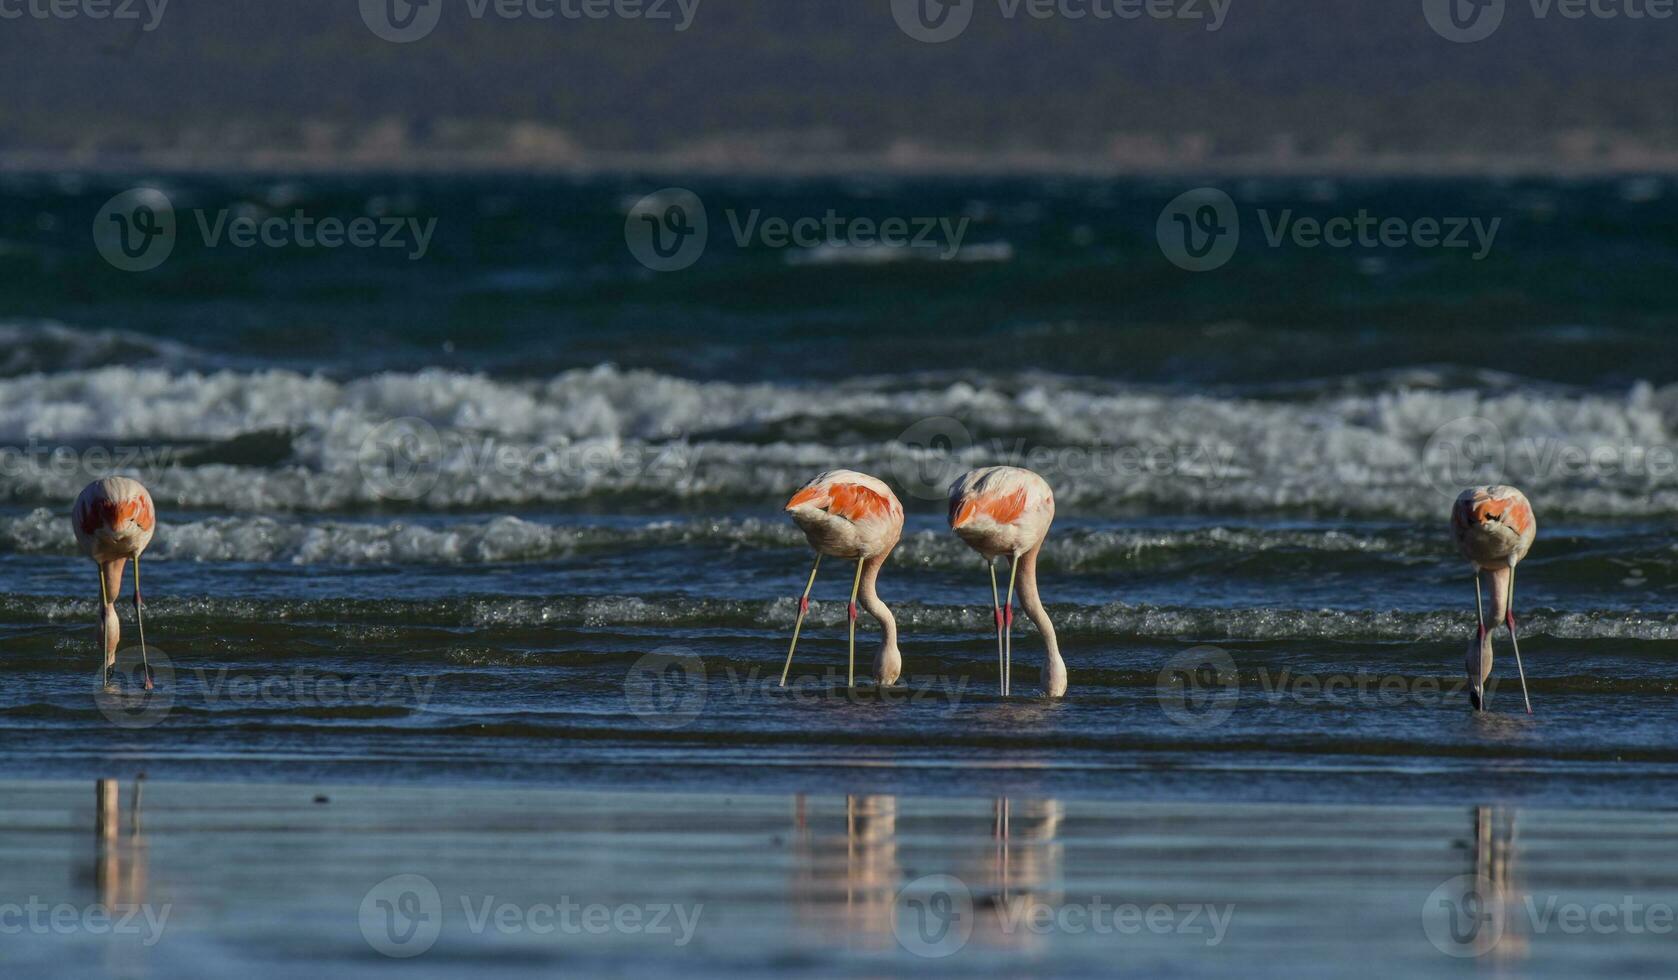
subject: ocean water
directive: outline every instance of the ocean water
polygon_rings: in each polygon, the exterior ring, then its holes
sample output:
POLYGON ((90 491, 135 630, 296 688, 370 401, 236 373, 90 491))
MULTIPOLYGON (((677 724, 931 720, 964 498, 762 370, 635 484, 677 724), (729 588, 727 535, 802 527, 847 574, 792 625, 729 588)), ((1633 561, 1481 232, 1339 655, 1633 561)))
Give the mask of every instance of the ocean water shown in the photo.
MULTIPOLYGON (((1218 801, 1667 806, 1678 788, 1678 343, 1678 200, 1669 181, 942 180, 62 177, 4 175, 0 187, 0 760, 14 776, 78 779, 140 771, 170 779, 496 782, 570 787, 1103 797, 1218 801), (905 539, 880 578, 903 631, 904 691, 846 690, 845 568, 825 563, 788 688, 777 683, 811 553, 779 507, 809 475, 842 465, 892 482, 908 511, 905 539), (1024 617, 1015 625, 1015 697, 1000 699, 986 571, 943 525, 942 488, 968 466, 1031 465, 1054 485, 1059 508, 1040 574, 1071 676, 1066 700, 1035 697, 1042 644, 1024 617), (113 467, 150 486, 162 523, 144 563, 147 643, 165 678, 156 694, 97 692, 96 576, 75 552, 66 514, 80 486, 113 467), (1473 583, 1445 533, 1451 496, 1464 484, 1513 481, 1533 498, 1541 535, 1516 584, 1530 717, 1502 633, 1491 714, 1470 714, 1460 667, 1473 620, 1473 583), (436 219, 425 249, 211 244, 201 231, 220 216, 436 219), (1278 220, 1359 216, 1500 221, 1489 249, 1307 246, 1266 236, 1278 220), (156 270, 125 273, 102 260, 89 229, 111 196, 142 184, 166 192, 180 224, 173 252, 156 270), (736 243, 736 230, 763 218, 942 219, 963 233, 931 249, 736 243), (1201 182, 1223 188, 1240 209, 1241 242, 1225 266, 1197 274, 1172 264, 1160 245, 1161 209, 1201 182), (704 201, 710 240, 691 268, 658 273, 637 262, 625 236, 636 200, 675 183, 704 201)), ((878 634, 865 617, 857 641, 864 678, 878 634)), ((124 607, 124 671, 133 668, 134 612, 124 607)))

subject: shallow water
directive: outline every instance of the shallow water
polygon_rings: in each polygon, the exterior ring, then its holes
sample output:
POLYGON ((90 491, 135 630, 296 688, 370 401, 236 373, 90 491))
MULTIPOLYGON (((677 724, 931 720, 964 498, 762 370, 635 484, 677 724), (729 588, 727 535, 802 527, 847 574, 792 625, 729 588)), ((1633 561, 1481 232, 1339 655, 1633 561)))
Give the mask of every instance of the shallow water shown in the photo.
MULTIPOLYGON (((50 552, 7 556, 0 572, 29 584, 1 602, 10 681, 0 696, 0 725, 15 773, 99 775, 114 759, 165 777, 508 779, 600 785, 805 787, 812 779, 853 790, 937 793, 1030 786, 1068 795, 1417 802, 1494 798, 1552 803, 1649 806, 1671 801, 1678 772, 1670 648, 1678 617, 1657 587, 1631 616, 1612 555, 1638 556, 1644 537, 1608 526, 1556 527, 1522 571, 1524 657, 1537 715, 1524 716, 1505 641, 1491 717, 1471 717, 1457 666, 1472 613, 1472 589, 1431 533, 1399 523, 1198 519, 1061 520, 1042 581, 1072 674, 1072 694, 1062 703, 996 698, 996 655, 982 567, 931 520, 918 516, 882 587, 905 633, 906 693, 845 692, 844 610, 836 575, 819 585, 788 688, 777 686, 804 560, 793 529, 752 515, 712 521, 674 515, 603 519, 547 515, 523 518, 316 519, 211 517, 166 530, 158 561, 147 560, 149 642, 170 676, 166 694, 97 695, 87 658, 93 603, 77 595, 90 576, 81 559, 50 552), (500 540, 527 549, 523 561, 491 552, 500 540)), ((1035 690, 1041 642, 1023 618, 1016 627, 1016 691, 1035 690)), ((860 672, 866 678, 877 634, 865 625, 858 640, 860 672)), ((13 527, 61 522, 23 514, 13 527)))
POLYGON ((1595 971, 1659 974, 1668 964, 1678 884, 1678 829, 1668 812, 1599 812, 1497 806, 1401 807, 1084 801, 1029 794, 990 798, 869 795, 617 793, 153 782, 8 782, 0 793, 0 852, 11 911, 6 960, 13 971, 126 977, 259 975, 548 976, 555 972, 631 976, 1122 975, 1337 976, 1374 966, 1385 977, 1497 972, 1567 978, 1595 971))

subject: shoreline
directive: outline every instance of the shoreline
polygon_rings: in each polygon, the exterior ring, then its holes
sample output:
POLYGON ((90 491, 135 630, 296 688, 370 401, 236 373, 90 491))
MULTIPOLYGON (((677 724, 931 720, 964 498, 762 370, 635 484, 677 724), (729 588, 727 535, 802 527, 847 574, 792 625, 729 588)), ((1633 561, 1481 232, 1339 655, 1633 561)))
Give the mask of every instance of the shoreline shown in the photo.
POLYGON ((99 779, 141 780, 202 786, 386 788, 445 793, 507 792, 718 796, 778 796, 810 793, 891 794, 930 800, 957 800, 1027 793, 1090 805, 1462 808, 1481 805, 1614 813, 1673 812, 1678 775, 1670 766, 1627 765, 1614 772, 1590 771, 1538 758, 1513 767, 1507 758, 1462 759, 1460 766, 1434 756, 1390 765, 1327 764, 1309 755, 1294 765, 1263 758, 1225 766, 1187 764, 1180 753, 1152 749, 1136 753, 1129 762, 924 759, 791 757, 777 760, 750 759, 754 749, 703 762, 690 753, 656 749, 630 753, 630 769, 656 757, 677 758, 685 768, 682 778, 624 776, 620 751, 569 751, 562 760, 528 756, 529 746, 509 749, 527 758, 503 762, 475 754, 450 760, 409 759, 357 751, 344 760, 262 757, 262 773, 246 779, 247 758, 206 756, 171 762, 154 752, 133 749, 133 766, 113 766, 109 756, 79 771, 56 762, 54 771, 23 772, 14 781, 71 784, 99 779))
POLYGON ((462 176, 552 178, 586 178, 645 175, 717 178, 882 179, 1263 179, 1300 178, 1357 179, 1605 179, 1670 176, 1678 172, 1677 150, 1574 159, 1544 154, 1390 154, 1355 157, 1250 155, 1215 159, 1116 159, 1094 155, 1039 153, 999 154, 873 154, 773 155, 605 153, 556 158, 535 158, 479 153, 416 153, 386 156, 327 156, 271 152, 219 155, 159 151, 120 156, 70 153, 0 152, 0 174, 22 175, 64 173, 117 176, 142 171, 201 176, 462 176))
MULTIPOLYGON (((95 777, 49 776, 0 777, 0 799, 15 800, 14 794, 92 794, 96 784, 119 783, 125 795, 135 785, 180 796, 189 810, 209 800, 243 798, 290 806, 328 806, 342 799, 382 805, 400 798, 437 800, 455 796, 470 807, 536 809, 555 814, 569 809, 605 808, 655 800, 675 804, 757 807, 799 797, 827 799, 864 796, 905 800, 935 811, 1004 799, 1049 800, 1087 810, 1171 814, 1192 810, 1247 816, 1305 813, 1442 815, 1488 807, 1551 815, 1613 814, 1615 818, 1638 816, 1666 817, 1678 812, 1678 802, 1665 806, 1570 805, 1561 803, 1528 803, 1499 800, 1432 802, 1333 800, 1212 800, 1195 797, 1138 799, 1130 797, 1074 794, 1036 786, 1013 789, 936 792, 865 792, 834 786, 812 789, 661 787, 650 785, 541 785, 522 782, 386 780, 279 777, 272 779, 183 778, 178 776, 153 778, 142 771, 95 777)), ((0 825, 12 807, 0 804, 0 825)))

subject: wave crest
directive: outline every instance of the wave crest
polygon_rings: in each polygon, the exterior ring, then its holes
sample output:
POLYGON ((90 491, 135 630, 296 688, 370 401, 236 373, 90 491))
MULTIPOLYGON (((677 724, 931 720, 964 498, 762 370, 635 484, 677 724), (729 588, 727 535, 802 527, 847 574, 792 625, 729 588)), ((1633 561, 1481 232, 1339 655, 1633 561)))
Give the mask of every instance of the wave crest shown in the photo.
POLYGON ((243 511, 348 511, 376 507, 455 511, 606 500, 620 507, 717 500, 773 502, 816 471, 840 464, 874 472, 929 510, 941 506, 942 487, 965 467, 1009 462, 1039 470, 1055 488, 1063 512, 1296 512, 1439 519, 1462 484, 1500 478, 1523 486, 1544 514, 1631 516, 1678 513, 1678 386, 1635 385, 1619 395, 1519 389, 1488 393, 1414 387, 1399 377, 1380 390, 1330 390, 1265 398, 1154 389, 1097 380, 1030 374, 973 378, 948 375, 859 379, 831 385, 705 382, 607 365, 540 380, 502 379, 435 369, 343 380, 282 370, 205 372, 117 366, 0 379, 0 485, 15 502, 71 499, 96 466, 61 467, 18 448, 46 443, 76 454, 101 440, 173 449, 166 466, 144 458, 133 468, 168 506, 243 511), (393 493, 367 467, 393 425, 410 426, 425 451, 415 492, 393 493), (1495 432, 1499 451, 1493 465, 1456 474, 1436 472, 1430 453, 1463 424, 1495 432), (939 432, 941 451, 918 444, 930 425, 939 432))

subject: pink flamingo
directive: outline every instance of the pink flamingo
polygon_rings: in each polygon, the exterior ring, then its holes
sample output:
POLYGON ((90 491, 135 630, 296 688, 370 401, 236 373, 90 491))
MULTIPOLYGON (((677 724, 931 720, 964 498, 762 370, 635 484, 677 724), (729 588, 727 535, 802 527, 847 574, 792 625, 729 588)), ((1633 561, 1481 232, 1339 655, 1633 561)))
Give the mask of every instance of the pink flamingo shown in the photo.
POLYGON ((809 607, 809 596, 823 554, 858 562, 848 611, 850 636, 848 686, 854 687, 856 632, 859 593, 862 605, 881 626, 883 639, 875 660, 875 681, 883 687, 896 683, 903 669, 894 616, 875 591, 879 570, 902 536, 905 513, 897 497, 885 483, 871 476, 848 470, 833 470, 819 474, 796 492, 784 507, 817 553, 799 608, 780 685, 785 687, 802 623, 809 607))
POLYGON ((120 626, 114 603, 120 596, 124 565, 131 558, 134 563, 134 605, 140 637, 145 689, 150 690, 153 684, 144 640, 139 556, 152 540, 155 530, 155 510, 149 493, 137 480, 121 477, 108 477, 88 485, 77 498, 72 512, 72 526, 80 552, 98 564, 103 605, 101 627, 104 656, 104 681, 108 686, 120 637, 120 626))
POLYGON ((1475 577, 1478 626, 1476 638, 1470 644, 1466 660, 1471 702, 1475 710, 1484 710, 1484 683, 1492 669, 1491 631, 1501 619, 1508 626, 1528 714, 1532 713, 1519 652, 1512 606, 1515 566, 1525 558, 1535 540, 1537 527, 1531 503, 1520 490, 1503 484, 1466 489, 1456 500, 1451 515, 1452 535, 1462 554, 1471 564, 1475 577), (1492 613, 1489 629, 1481 588, 1482 573, 1491 577, 1492 613))
POLYGON ((1029 470, 1009 465, 972 470, 953 483, 949 492, 949 524, 953 531, 984 558, 992 579, 993 609, 998 636, 1000 685, 1003 696, 1011 693, 1011 630, 1013 619, 1013 595, 1017 579, 1022 607, 1041 632, 1046 648, 1044 687, 1048 697, 1064 696, 1067 686, 1067 676, 1053 624, 1040 600, 1036 577, 1037 560, 1054 516, 1054 494, 1045 480, 1029 470), (1001 556, 1012 560, 1006 604, 999 599, 994 561, 1001 556))

